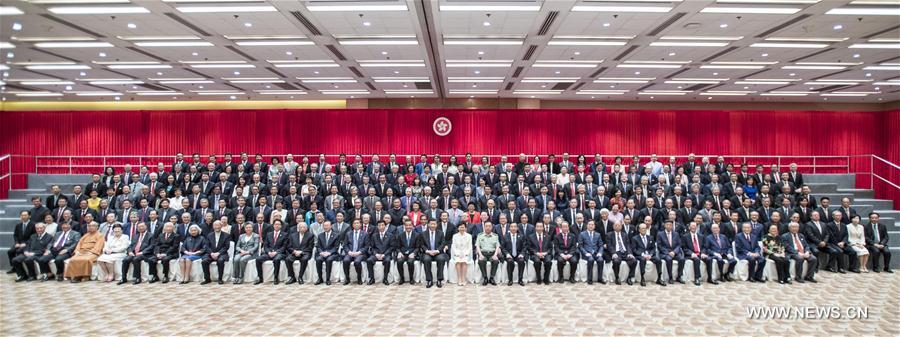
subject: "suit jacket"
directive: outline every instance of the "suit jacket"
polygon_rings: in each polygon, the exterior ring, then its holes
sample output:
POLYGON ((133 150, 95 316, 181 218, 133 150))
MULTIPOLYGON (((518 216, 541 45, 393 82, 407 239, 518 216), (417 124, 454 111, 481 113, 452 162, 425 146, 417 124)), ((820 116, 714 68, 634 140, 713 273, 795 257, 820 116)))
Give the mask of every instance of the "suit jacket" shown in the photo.
POLYGON ((45 232, 41 236, 36 233, 31 235, 24 248, 24 251, 33 253, 37 256, 41 255, 48 249, 48 245, 52 242, 53 236, 45 232))
POLYGON ((28 221, 24 227, 22 222, 16 222, 14 230, 14 243, 17 244, 26 243, 30 239, 32 235, 36 233, 35 226, 34 222, 28 221))
POLYGON ((574 254, 578 253, 577 246, 578 240, 575 234, 571 232, 565 233, 567 234, 560 233, 555 236, 553 241, 554 243, 554 250, 557 257, 563 254, 574 254))
POLYGON ((889 236, 885 225, 879 223, 877 228, 878 237, 876 241, 875 230, 875 224, 870 222, 865 228, 865 232, 866 244, 871 247, 875 244, 879 244, 887 247, 889 240, 889 236))
POLYGON ((632 253, 636 256, 641 256, 647 254, 653 257, 657 257, 657 248, 652 236, 649 236, 649 230, 647 236, 642 236, 639 234, 632 237, 632 253), (644 243, 643 237, 646 237, 646 246, 644 243))
POLYGON ((284 254, 289 234, 285 231, 280 231, 277 240, 274 236, 275 233, 274 230, 265 235, 265 240, 263 246, 263 252, 260 254, 266 254, 270 252, 275 252, 278 254, 284 254))
POLYGON ((126 252, 127 253, 134 253, 135 249, 137 246, 139 239, 140 241, 140 251, 134 255, 138 255, 149 256, 153 254, 154 250, 153 243, 154 245, 153 235, 148 231, 144 233, 144 236, 142 240, 141 239, 140 233, 136 232, 134 236, 130 238, 131 242, 126 252))
POLYGON ((538 240, 537 233, 533 233, 528 236, 528 248, 529 254, 533 256, 535 254, 540 252, 547 253, 551 256, 553 255, 553 236, 545 232, 541 241, 538 240))
POLYGON ((667 255, 671 252, 675 252, 677 256, 681 256, 683 253, 681 245, 681 239, 678 233, 673 230, 671 234, 671 242, 669 239, 668 235, 665 230, 657 232, 656 246, 661 256, 667 255))
POLYGON ((579 251, 582 257, 589 255, 595 255, 603 250, 603 244, 602 235, 596 231, 592 233, 587 231, 579 233, 579 251))
POLYGON ((286 248, 287 254, 292 255, 297 251, 301 252, 301 256, 304 256, 308 257, 312 256, 313 247, 315 242, 313 232, 307 231, 301 239, 299 232, 294 232, 290 234, 290 240, 286 248))
MULTIPOLYGON (((606 251, 608 255, 615 255, 617 252, 617 232, 611 231, 606 234, 607 241, 606 244, 606 251)), ((628 234, 624 230, 620 232, 621 238, 621 243, 623 247, 625 254, 632 254, 632 243, 628 234)))
POLYGON ((740 233, 735 236, 734 244, 738 259, 747 259, 749 253, 756 253, 762 255, 761 248, 758 243, 759 239, 755 235, 751 233, 749 242, 744 233, 740 233))
POLYGON ((81 237, 81 233, 75 230, 70 230, 64 242, 62 242, 62 246, 57 250, 55 246, 65 234, 62 230, 58 230, 53 237, 52 241, 48 244, 46 248, 52 252, 57 253, 61 250, 65 249, 67 252, 72 253, 74 249, 77 245, 81 237))
MULTIPOLYGON (((420 235, 419 250, 423 253, 428 250, 432 250, 431 235, 431 230, 424 230, 420 235)), ((445 235, 441 230, 437 229, 435 232, 433 247, 433 250, 437 250, 443 253, 444 249, 449 243, 445 241, 445 235)))
POLYGON ((317 252, 328 252, 333 255, 337 253, 339 248, 340 244, 341 237, 336 232, 332 231, 331 232, 326 241, 326 232, 322 232, 317 236, 315 245, 317 252))
POLYGON ((369 246, 368 255, 383 254, 387 256, 393 255, 395 239, 394 238, 394 233, 386 229, 384 233, 384 238, 381 237, 382 233, 375 231, 369 236, 369 246))
POLYGON ((419 243, 420 237, 419 239, 420 233, 414 230, 410 234, 409 240, 407 240, 407 233, 404 231, 399 232, 395 237, 397 250, 404 255, 408 255, 417 251, 419 243))
POLYGON ((718 236, 715 234, 709 234, 706 238, 706 255, 713 255, 714 253, 718 253, 724 256, 732 253, 731 247, 731 243, 728 238, 720 233, 718 236))
MULTIPOLYGON (((682 250, 685 254, 689 256, 693 253, 698 253, 694 251, 692 236, 690 232, 686 232, 682 237, 682 250)), ((706 242, 702 234, 699 231, 696 233, 697 237, 697 241, 700 254, 696 254, 699 255, 705 252, 705 246, 706 242)))
POLYGON ((516 238, 515 249, 516 255, 513 255, 512 233, 507 233, 501 241, 501 249, 503 256, 510 255, 514 258, 516 258, 520 256, 524 257, 526 254, 526 243, 528 240, 527 236, 520 232, 516 234, 516 238))
POLYGON ((819 224, 821 230, 816 227, 815 223, 811 222, 807 223, 804 227, 803 235, 805 234, 806 239, 813 248, 815 252, 820 242, 824 242, 827 243, 831 241, 831 232, 829 228, 830 224, 820 221, 819 224))
POLYGON ((207 234, 208 249, 206 254, 207 256, 211 253, 219 253, 220 255, 225 257, 225 261, 228 261, 228 249, 230 249, 230 245, 231 241, 230 234, 223 231, 219 234, 219 239, 217 242, 215 239, 215 233, 213 232, 207 234))
POLYGON ((179 246, 180 239, 179 235, 175 233, 171 233, 167 239, 164 233, 160 232, 157 236, 153 245, 154 251, 154 255, 159 254, 164 254, 173 257, 177 255, 179 246))
POLYGON ((848 243, 848 232, 847 225, 842 222, 840 223, 831 222, 828 225, 830 233, 830 237, 828 243, 832 245, 836 245, 842 241, 846 246, 848 243))
MULTIPOLYGON (((365 256, 368 250, 368 246, 370 245, 370 239, 367 232, 361 229, 358 232, 358 240, 356 245, 357 251, 361 253, 365 256)), ((356 232, 352 229, 347 231, 344 239, 343 250, 343 255, 346 255, 350 252, 354 251, 353 247, 354 233, 356 232)))
MULTIPOLYGON (((787 254, 792 255, 798 254, 799 252, 798 246, 797 246, 793 237, 793 233, 788 232, 781 235, 782 244, 785 246, 786 252, 787 254)), ((810 252, 809 245, 806 240, 805 236, 801 233, 797 233, 799 243, 803 248, 804 252, 810 252)))

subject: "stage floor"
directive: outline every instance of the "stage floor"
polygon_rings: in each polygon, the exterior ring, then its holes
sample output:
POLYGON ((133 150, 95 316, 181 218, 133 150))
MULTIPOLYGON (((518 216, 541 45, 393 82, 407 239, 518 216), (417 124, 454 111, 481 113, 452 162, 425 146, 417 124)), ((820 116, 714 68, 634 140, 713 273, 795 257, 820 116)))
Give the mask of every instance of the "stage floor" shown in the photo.
POLYGON ((78 284, 51 282, 14 283, 11 275, 1 276, 0 336, 80 335, 214 336, 229 335, 252 336, 260 335, 401 336, 411 335, 450 336, 489 335, 493 336, 606 335, 863 335, 900 336, 900 274, 833 274, 825 272, 818 275, 819 283, 785 286, 770 282, 764 285, 742 282, 713 285, 704 283, 701 287, 677 284, 663 288, 651 283, 647 286, 566 284, 514 286, 448 286, 427 289, 422 285, 328 286, 296 285, 214 285, 142 284, 137 286, 86 282, 78 284), (748 308, 756 306, 783 306, 806 312, 836 307, 839 319, 766 319, 749 317, 748 308), (856 307, 868 309, 868 318, 849 318, 856 307))

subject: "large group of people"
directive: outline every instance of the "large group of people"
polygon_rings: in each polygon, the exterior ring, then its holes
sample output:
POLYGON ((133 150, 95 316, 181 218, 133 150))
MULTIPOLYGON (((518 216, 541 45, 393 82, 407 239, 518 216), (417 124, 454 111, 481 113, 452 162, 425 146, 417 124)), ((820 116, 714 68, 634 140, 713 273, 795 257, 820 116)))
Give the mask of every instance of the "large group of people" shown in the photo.
POLYGON ((142 262, 149 265, 150 283, 171 281, 170 261, 177 261, 181 283, 190 283, 193 263, 200 260, 204 284, 212 283, 211 264, 217 267, 216 283, 223 283, 226 264, 232 263, 231 278, 235 284, 244 283, 247 263, 256 267, 255 284, 263 283, 265 261, 273 261, 274 283, 278 284, 282 263, 287 270, 286 284, 303 283, 309 261, 313 261, 318 275, 315 284, 331 284, 332 266, 336 261, 344 270, 343 284, 351 283, 350 268, 355 268, 356 282, 362 285, 365 265, 368 285, 375 283, 374 265, 383 265, 382 282, 387 286, 392 263, 396 264, 399 284, 415 284, 415 262, 423 265, 426 287, 443 287, 445 266, 454 270, 458 284, 465 285, 470 265, 477 264, 481 285, 497 285, 497 270, 504 264, 507 284, 525 285, 527 264, 531 262, 537 284, 551 284, 551 269, 556 262, 556 282, 573 282, 581 260, 586 262, 586 283, 623 283, 619 270, 623 263, 629 268, 624 282, 632 286, 638 273, 643 287, 648 263, 655 266, 657 285, 684 283, 686 261, 692 261, 694 285, 702 285, 701 266, 705 265, 706 283, 733 282, 738 260, 747 260, 747 282, 766 282, 765 264, 774 262, 778 283, 813 282, 819 268, 834 272, 891 272, 887 228, 873 212, 863 220, 845 197, 832 207, 829 197, 815 198, 794 163, 784 172, 776 164, 769 167, 727 163, 725 159, 689 156, 685 161, 616 157, 607 163, 599 154, 589 161, 585 156, 519 156, 515 163, 502 156, 496 162, 487 157, 426 155, 387 158, 340 155, 336 162, 328 162, 325 155, 312 158, 250 156, 246 154, 186 158, 179 152, 170 166, 107 168, 67 195, 56 185, 47 198, 32 197, 33 208, 21 212, 8 255, 16 281, 51 280, 78 282, 90 279, 98 265, 106 282, 126 283, 130 273, 133 284, 141 283, 142 262), (610 263, 615 276, 607 281, 602 270, 610 263), (796 267, 792 281, 789 265, 793 259, 796 267), (162 279, 156 264, 162 263, 162 279))

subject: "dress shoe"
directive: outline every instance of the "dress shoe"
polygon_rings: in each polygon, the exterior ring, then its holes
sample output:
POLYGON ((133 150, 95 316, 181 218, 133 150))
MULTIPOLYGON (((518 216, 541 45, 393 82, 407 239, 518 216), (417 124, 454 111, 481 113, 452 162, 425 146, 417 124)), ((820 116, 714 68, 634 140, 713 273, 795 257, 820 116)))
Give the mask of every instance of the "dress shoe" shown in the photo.
POLYGON ((552 283, 548 280, 545 280, 544 283, 544 285, 549 285, 552 283))
POLYGON ((142 282, 141 278, 136 278, 132 283, 133 285, 137 285, 141 283, 142 283, 142 282))
POLYGON ((656 282, 656 284, 660 285, 661 286, 666 286, 666 283, 664 282, 660 279, 659 278, 656 282))
POLYGON ((886 269, 885 267, 884 272, 889 273, 893 273, 893 271, 891 269, 887 268, 886 269))
POLYGON ((837 272, 835 268, 832 267, 828 267, 824 270, 831 272, 837 272))
POLYGON ((557 281, 556 279, 556 283, 564 283, 565 281, 561 276, 557 281))
POLYGON ((254 285, 258 285, 263 283, 262 279, 257 279, 254 283, 254 285))
POLYGON ((697 286, 700 286, 701 284, 701 280, 699 279, 695 279, 694 283, 696 287, 697 286))
POLYGON ((17 272, 14 270, 9 270, 5 273, 8 274, 13 274, 17 272))
POLYGON ((798 283, 802 283, 806 282, 801 278, 800 279, 799 277, 794 280, 798 283))
POLYGON ((35 281, 38 279, 34 276, 29 277, 26 281, 29 282, 35 281))
POLYGON ((518 282, 519 285, 521 286, 525 286, 525 285, 524 281, 520 279, 518 282))
POLYGON ((288 285, 292 284, 296 282, 296 279, 294 277, 290 277, 285 283, 287 285, 288 285))
POLYGON ((621 285, 621 282, 618 277, 616 277, 614 283, 617 285, 621 285))
POLYGON ((398 283, 398 285, 402 286, 405 282, 405 280, 404 279, 400 279, 398 283))
POLYGON ((357 280, 356 284, 358 285, 362 285, 363 283, 364 282, 360 279, 358 280, 357 280))
POLYGON ((607 284, 607 281, 603 278, 601 277, 598 282, 601 284, 603 284, 603 285, 607 284))
POLYGON ((814 278, 810 277, 809 277, 804 280, 811 283, 819 283, 814 278))
POLYGON ((298 280, 298 284, 302 285, 302 284, 306 283, 305 282, 302 277, 298 280))
POLYGON ((161 283, 165 284, 169 282, 170 280, 168 276, 165 276, 161 283))
POLYGON ((220 280, 217 280, 217 284, 221 285, 225 283, 224 282, 222 279, 218 279, 220 280))
POLYGON ((709 283, 716 285, 720 284, 719 283, 717 280, 709 279, 708 282, 709 283))
POLYGON ((591 280, 587 280, 587 282, 585 282, 589 285, 592 285, 593 283, 593 281, 591 280))
POLYGON ((838 273, 845 274, 846 274, 846 271, 844 269, 840 268, 839 270, 838 268, 838 273))
POLYGON ((508 286, 512 286, 513 285, 513 281, 511 280, 510 279, 507 283, 508 286))
POLYGON ((674 284, 674 280, 670 278, 669 278, 666 283, 670 284, 668 285, 674 284))
POLYGON ((644 287, 646 286, 646 282, 642 279, 640 282, 640 286, 644 287))
POLYGON ((751 278, 746 279, 745 281, 747 282, 751 282, 752 283, 757 281, 751 277, 751 278))
POLYGON ((373 285, 375 283, 374 279, 372 279, 370 278, 367 283, 367 285, 373 285))
POLYGON ((317 280, 314 284, 315 285, 319 285, 323 283, 324 283, 324 282, 321 278, 317 280))
POLYGON ((345 279, 342 284, 345 285, 345 286, 350 284, 352 282, 348 279, 345 279))
POLYGON ((426 288, 431 288, 433 286, 433 282, 431 281, 427 281, 426 286, 426 288))
POLYGON ((73 278, 69 281, 72 283, 80 283, 81 281, 81 279, 76 277, 77 278, 73 278))
POLYGON ((204 285, 211 283, 211 280, 207 279, 206 279, 199 284, 204 285))
POLYGON ((482 282, 482 286, 486 286, 488 283, 488 282, 487 278, 483 278, 482 282))
POLYGON ((27 277, 22 276, 18 276, 15 280, 15 282, 22 282, 27 280, 27 277))
POLYGON ((680 284, 685 284, 685 281, 680 277, 676 279, 676 282, 680 284))
POLYGON ((185 281, 180 281, 179 284, 182 285, 187 284, 187 282, 185 281))
POLYGON ((573 284, 575 283, 575 279, 574 276, 571 276, 568 281, 573 284))
POLYGON ((51 273, 52 274, 47 274, 43 275, 42 280, 42 281, 46 281, 55 279, 56 277, 55 275, 51 273))
POLYGON ((725 280, 728 282, 733 282, 734 280, 730 274, 726 274, 725 276, 725 280))
POLYGON ((873 271, 876 273, 880 273, 881 271, 881 270, 877 268, 873 268, 873 271))
POLYGON ((332 285, 332 281, 330 279, 325 281, 326 286, 328 286, 332 285))
POLYGON ((278 279, 275 279, 274 281, 274 285, 278 285, 280 283, 278 279))
POLYGON ((118 283, 117 281, 117 285, 121 285, 126 283, 128 282, 124 279, 120 280, 118 283))
MULTIPOLYGON (((443 284, 443 281, 439 280, 438 282, 437 280, 437 286, 438 288, 442 288, 443 284)), ((496 285, 495 283, 494 285, 496 285)))
POLYGON ((860 273, 862 272, 858 269, 853 269, 851 270, 850 271, 850 272, 859 274, 860 273))
MULTIPOLYGON (((492 285, 496 286, 497 284, 494 279, 495 278, 489 278, 489 283, 492 285)), ((440 281, 439 282, 440 284, 440 281)))
POLYGON ((155 283, 159 281, 160 279, 158 277, 154 275, 149 282, 150 284, 155 283))
POLYGON ((628 278, 626 281, 626 282, 629 286, 633 285, 634 281, 633 282, 633 278, 628 278))
POLYGON ((239 284, 240 279, 238 278, 234 278, 232 281, 233 284, 235 285, 239 284))
POLYGON ((57 281, 60 282, 64 281, 64 276, 62 275, 57 275, 56 278, 57 281))
POLYGON ((783 280, 778 280, 778 283, 781 284, 785 284, 785 281, 783 280))
POLYGON ((766 281, 766 280, 762 278, 759 278, 754 280, 757 282, 760 283, 765 283, 766 281))
POLYGON ((385 286, 386 284, 386 286, 390 284, 387 279, 386 277, 385 277, 382 282, 385 286))

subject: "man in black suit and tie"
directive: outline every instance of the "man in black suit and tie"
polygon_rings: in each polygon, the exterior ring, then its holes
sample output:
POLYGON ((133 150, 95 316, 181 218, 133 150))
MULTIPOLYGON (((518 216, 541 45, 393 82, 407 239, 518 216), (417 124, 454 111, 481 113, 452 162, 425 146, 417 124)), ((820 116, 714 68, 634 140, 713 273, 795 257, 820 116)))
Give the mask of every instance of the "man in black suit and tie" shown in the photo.
POLYGON ((338 253, 341 239, 338 234, 332 230, 332 223, 326 220, 322 225, 324 231, 317 236, 315 245, 317 253, 315 257, 318 279, 315 284, 318 285, 324 283, 331 286, 331 279, 333 262, 341 259, 338 253), (323 274, 323 263, 325 266, 325 271, 323 274))
POLYGON ((146 223, 142 222, 137 224, 138 231, 131 239, 131 243, 127 251, 127 256, 121 261, 121 280, 116 284, 120 285, 126 283, 129 267, 133 267, 133 285, 141 284, 141 262, 147 260, 153 253, 153 244, 152 235, 148 232, 146 223))
MULTIPOLYGON (((205 280, 201 284, 202 286, 211 282, 210 275, 210 264, 214 261, 217 265, 218 279, 217 284, 224 284, 223 276, 225 263, 229 260, 228 252, 231 243, 230 234, 221 230, 223 223, 219 220, 213 221, 213 232, 207 235, 208 248, 206 253, 202 258, 201 263, 205 280)), ((277 271, 278 260, 275 261, 277 271)), ((277 282, 277 273, 276 280, 277 282)))
POLYGON ((357 284, 362 284, 362 263, 365 261, 370 239, 367 232, 361 229, 362 223, 360 219, 354 219, 352 225, 352 230, 347 232, 343 247, 343 255, 344 285, 350 284, 350 266, 352 262, 357 274, 357 284))
POLYGON ((595 261, 599 263, 598 267, 599 281, 602 285, 606 283, 603 276, 603 266, 604 262, 602 253, 603 249, 603 241, 601 233, 597 233, 596 224, 593 220, 589 220, 585 231, 581 232, 578 236, 579 241, 578 245, 581 259, 587 261, 587 284, 593 284, 593 273, 595 261))
POLYGON ((514 223, 509 225, 509 229, 507 234, 501 241, 501 250, 506 263, 508 286, 513 284, 513 270, 517 265, 518 269, 518 284, 524 287, 524 275, 526 256, 526 236, 519 233, 518 224, 514 223))
POLYGON ((664 230, 659 232, 657 236, 656 244, 661 260, 665 260, 667 269, 668 279, 668 284, 673 284, 673 278, 672 274, 673 264, 673 260, 678 262, 678 269, 676 279, 678 283, 684 284, 682 278, 685 261, 684 257, 684 253, 681 246, 681 240, 679 234, 674 232, 674 221, 665 221, 664 230))
POLYGON ((732 253, 732 243, 728 238, 720 233, 719 224, 712 224, 710 228, 711 232, 706 238, 706 244, 707 254, 711 260, 707 263, 708 283, 718 284, 719 283, 711 278, 711 265, 715 262, 718 267, 720 277, 719 280, 729 282, 733 281, 731 274, 736 266, 736 261, 732 253))
POLYGON ((52 246, 48 247, 48 252, 38 258, 38 264, 42 273, 47 275, 46 280, 52 280, 55 276, 50 273, 49 264, 52 260, 56 266, 57 274, 55 277, 60 283, 64 279, 63 274, 65 263, 72 255, 77 244, 81 237, 80 233, 71 229, 70 223, 66 222, 59 224, 59 229, 53 238, 52 246))
POLYGON ((535 269, 536 281, 539 285, 542 281, 546 285, 550 285, 550 270, 552 263, 552 236, 546 233, 544 221, 535 223, 535 232, 528 237, 528 250, 535 269), (543 268, 543 273, 541 272, 543 268))
POLYGON ((258 278, 254 284, 257 285, 263 283, 263 266, 264 262, 269 260, 273 261, 274 273, 274 285, 280 284, 278 278, 280 270, 280 265, 285 256, 285 248, 288 237, 287 233, 281 230, 283 225, 282 220, 276 220, 272 223, 273 230, 265 235, 265 239, 259 256, 256 260, 256 266, 258 278))
POLYGON ((421 261, 424 265, 426 280, 426 288, 430 288, 434 285, 432 273, 432 262, 436 262, 437 266, 437 286, 442 288, 444 276, 443 273, 444 265, 449 259, 447 252, 447 245, 442 231, 438 230, 437 221, 430 219, 428 225, 428 230, 422 233, 422 238, 420 242, 421 261))
POLYGON ((795 261, 795 280, 799 283, 807 282, 818 283, 814 278, 818 264, 818 260, 809 248, 804 235, 799 233, 799 224, 793 221, 789 226, 789 232, 781 235, 782 244, 785 246, 787 255, 795 261), (803 277, 802 272, 803 263, 805 260, 808 264, 807 276, 803 277))
POLYGON ((624 260, 629 268, 629 275, 626 281, 628 285, 633 285, 634 268, 637 262, 632 252, 630 236, 622 230, 622 222, 616 221, 613 225, 613 230, 606 235, 607 241, 606 250, 607 248, 606 263, 612 262, 615 284, 620 285, 621 283, 619 276, 620 264, 624 260))
POLYGON ((178 258, 179 244, 181 240, 175 230, 175 224, 168 222, 163 225, 162 232, 155 238, 153 255, 147 259, 150 269, 151 278, 150 283, 154 283, 159 280, 157 273, 157 262, 162 262, 164 277, 162 283, 168 283, 169 279, 170 261, 178 258))
MULTIPOLYGON (((650 234, 646 224, 639 224, 639 234, 632 237, 633 254, 637 256, 639 268, 641 275, 640 286, 646 286, 645 277, 646 267, 647 261, 651 262, 656 266, 657 276, 656 284, 663 286, 667 285, 661 281, 661 262, 657 252, 656 245, 650 234)), ((634 273, 633 269, 631 269, 630 274, 634 273)))
MULTIPOLYGON (((10 262, 11 261, 22 252, 27 245, 27 243, 31 236, 36 232, 35 225, 31 220, 31 215, 29 211, 24 210, 20 212, 20 222, 17 223, 14 229, 14 245, 6 251, 10 262)), ((15 269, 11 268, 6 274, 11 274, 16 273, 15 269)), ((57 272, 61 275, 61 271, 57 272)))
POLYGON ((565 264, 568 263, 570 268, 570 274, 568 280, 571 284, 575 282, 574 277, 578 265, 577 244, 577 237, 569 231, 569 224, 566 222, 562 222, 560 226, 560 233, 554 237, 554 250, 556 254, 558 276, 557 283, 563 283, 566 279, 563 272, 565 264))
POLYGON ((290 234, 290 240, 286 249, 287 253, 285 260, 286 266, 288 273, 288 279, 286 284, 290 284, 297 282, 301 285, 305 283, 303 278, 313 251, 314 241, 314 235, 309 232, 307 224, 301 221, 297 226, 297 231, 290 234), (294 268, 293 265, 294 261, 300 261, 300 268, 298 276, 295 278, 294 268))
POLYGON ((45 227, 44 223, 39 223, 34 226, 35 233, 31 235, 19 252, 11 261, 12 269, 19 275, 14 282, 33 281, 37 279, 37 272, 35 268, 35 263, 37 259, 46 253, 53 239, 51 235, 45 233, 45 227))
POLYGON ((413 230, 414 228, 412 222, 408 218, 403 221, 403 231, 398 234, 396 238, 397 256, 397 268, 399 275, 399 285, 405 284, 404 271, 408 269, 409 281, 410 284, 414 284, 414 264, 418 256, 419 238, 419 233, 413 230), (404 269, 404 264, 406 264, 407 269, 404 269))
POLYGON ((889 236, 885 225, 879 223, 880 218, 880 214, 873 212, 869 214, 870 223, 865 229, 865 237, 868 250, 871 256, 872 266, 872 270, 877 273, 883 270, 888 273, 893 273, 890 267, 891 253, 888 246, 889 236), (878 263, 879 257, 883 257, 883 268, 878 268, 878 263))
POLYGON ((390 270, 391 257, 394 249, 394 232, 387 231, 387 224, 383 221, 377 221, 377 230, 371 235, 367 261, 368 277, 368 285, 374 284, 374 267, 375 263, 380 261, 383 266, 383 278, 382 283, 389 286, 388 277, 390 270))
POLYGON ((698 231, 698 224, 695 222, 690 222, 688 226, 688 233, 684 234, 682 241, 682 247, 687 247, 684 250, 686 259, 692 260, 694 275, 694 284, 698 287, 701 283, 700 263, 705 262, 708 276, 711 282, 711 270, 710 257, 704 252, 705 245, 702 236, 698 231))
POLYGON ((834 221, 828 224, 830 235, 828 245, 831 255, 829 259, 829 263, 828 270, 834 272, 835 264, 837 268, 837 272, 841 273, 845 273, 845 269, 843 265, 843 256, 847 256, 848 260, 848 269, 852 272, 859 273, 858 258, 855 250, 850 245, 848 239, 848 230, 846 225, 843 221, 844 213, 837 210, 832 213, 834 221))

